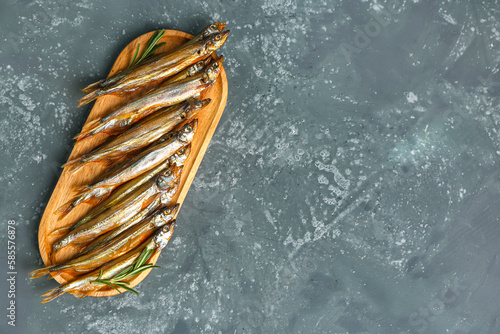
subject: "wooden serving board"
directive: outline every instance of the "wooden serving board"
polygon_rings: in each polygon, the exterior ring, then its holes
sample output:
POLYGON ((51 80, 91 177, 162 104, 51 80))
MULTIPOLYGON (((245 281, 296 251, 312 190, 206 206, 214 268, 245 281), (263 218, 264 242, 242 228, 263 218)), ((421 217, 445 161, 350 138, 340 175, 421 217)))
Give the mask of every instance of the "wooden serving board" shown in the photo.
MULTIPOLYGON (((46 266, 52 265, 49 255, 52 249, 52 245, 62 237, 60 236, 50 236, 51 232, 59 228, 71 225, 86 214, 92 207, 86 204, 81 204, 63 219, 58 220, 59 216, 53 212, 73 197, 75 188, 95 181, 109 168, 97 163, 91 163, 71 174, 66 167, 62 173, 47 205, 41 220, 38 232, 39 249, 43 260, 46 266)), ((198 126, 191 145, 191 152, 184 166, 178 191, 174 197, 173 201, 182 205, 191 184, 222 114, 227 100, 227 78, 223 67, 219 77, 211 87, 202 92, 200 99, 212 98, 211 103, 199 111, 192 119, 198 119, 198 126)), ((139 54, 141 54, 154 32, 149 32, 135 39, 122 51, 116 60, 109 74, 110 77, 128 66, 132 59, 139 42, 140 48, 139 54)), ((98 98, 93 107, 86 122, 107 114, 119 106, 128 102, 129 97, 120 97, 108 95, 98 98)), ((166 42, 156 53, 169 51, 178 47, 194 36, 183 32, 172 30, 167 30, 159 42, 166 42)), ((73 159, 91 150, 104 141, 109 136, 102 134, 86 139, 75 146, 68 160, 73 159)), ((55 261, 59 263, 74 256, 76 250, 68 246, 58 252, 55 261)), ((107 287, 102 290, 89 295, 99 297, 117 295, 118 291, 107 287)), ((129 282, 132 288, 146 277, 150 270, 146 270, 129 282)), ((60 284, 64 284, 73 277, 67 274, 53 276, 60 284)), ((149 262, 156 263, 159 253, 149 262)), ((214 52, 213 57, 218 58, 214 52)))

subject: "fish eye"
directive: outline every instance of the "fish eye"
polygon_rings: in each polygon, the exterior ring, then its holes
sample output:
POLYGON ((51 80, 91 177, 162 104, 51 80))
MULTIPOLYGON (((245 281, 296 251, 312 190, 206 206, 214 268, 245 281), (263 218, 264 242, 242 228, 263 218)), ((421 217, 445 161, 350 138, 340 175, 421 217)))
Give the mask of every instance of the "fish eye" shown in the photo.
POLYGON ((184 150, 185 152, 184 148, 181 149, 177 152, 180 154, 184 154, 184 150))
POLYGON ((215 36, 215 40, 219 41, 221 39, 221 35, 219 34, 215 36))
POLYGON ((217 25, 213 24, 209 27, 214 30, 218 28, 215 26, 217 25))
POLYGON ((187 132, 191 132, 192 130, 191 126, 187 126, 187 128, 186 126, 184 131, 187 132))
POLYGON ((169 185, 168 182, 161 177, 160 177, 157 182, 158 186, 160 189, 164 189, 168 188, 169 185))

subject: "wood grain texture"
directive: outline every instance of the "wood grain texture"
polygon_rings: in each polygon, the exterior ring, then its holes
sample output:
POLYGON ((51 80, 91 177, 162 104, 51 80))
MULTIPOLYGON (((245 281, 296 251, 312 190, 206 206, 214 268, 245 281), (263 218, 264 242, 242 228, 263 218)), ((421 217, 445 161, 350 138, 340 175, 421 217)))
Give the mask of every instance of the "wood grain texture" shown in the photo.
MULTIPOLYGON (((55 210, 72 198, 76 187, 94 182, 108 168, 96 163, 91 163, 74 173, 68 172, 68 168, 64 169, 52 194, 41 220, 38 233, 39 249, 43 260, 46 266, 52 265, 49 255, 52 248, 52 244, 61 238, 60 236, 50 236, 51 232, 61 227, 71 225, 86 214, 92 207, 86 204, 81 204, 63 219, 58 220, 55 210)), ((225 107, 228 92, 226 75, 223 67, 220 76, 211 87, 202 92, 200 99, 211 98, 212 100, 210 104, 198 112, 194 118, 198 119, 198 127, 191 145, 191 153, 185 164, 178 191, 173 200, 182 206, 184 200, 225 107)), ((140 54, 142 53, 149 40, 154 32, 149 32, 135 39, 120 53, 113 66, 108 77, 113 75, 128 66, 132 59, 139 42, 141 47, 140 54)), ((88 117, 87 122, 107 114, 119 106, 127 102, 130 97, 104 96, 97 99, 88 117)), ((160 41, 166 43, 156 53, 167 51, 178 47, 193 37, 193 36, 183 32, 168 29, 160 41)), ((101 134, 87 139, 75 146, 68 160, 70 160, 90 151, 105 140, 108 136, 101 134)), ((58 252, 54 262, 59 263, 73 257, 76 250, 68 246, 58 252)), ((119 293, 115 290, 107 287, 90 295, 97 297, 111 296, 119 293)), ((60 284, 64 284, 73 277, 68 274, 52 275, 60 284)), ((142 273, 130 281, 132 288, 146 277, 150 270, 142 273)), ((150 262, 155 263, 158 257, 159 253, 154 256, 150 262)), ((214 53, 213 58, 219 58, 214 53)), ((168 251, 168 247, 163 251, 168 251)), ((74 110, 78 112, 82 110, 74 110)))

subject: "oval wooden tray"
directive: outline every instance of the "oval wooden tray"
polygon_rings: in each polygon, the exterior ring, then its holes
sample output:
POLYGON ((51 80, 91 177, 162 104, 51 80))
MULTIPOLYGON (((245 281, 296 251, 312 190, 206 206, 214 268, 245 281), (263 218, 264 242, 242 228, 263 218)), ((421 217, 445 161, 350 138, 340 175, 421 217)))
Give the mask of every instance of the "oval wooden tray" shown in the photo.
MULTIPOLYGON (((68 167, 64 169, 46 207, 40 223, 38 234, 39 247, 42 258, 46 266, 51 265, 49 254, 53 243, 59 240, 60 236, 50 236, 51 232, 60 227, 71 225, 86 214, 92 207, 86 204, 82 204, 78 206, 62 220, 58 220, 58 216, 54 214, 55 210, 73 197, 73 190, 78 186, 95 181, 107 168, 97 163, 91 163, 75 173, 68 173, 68 167)), ((181 178, 179 189, 173 200, 182 205, 187 193, 225 107, 228 92, 226 75, 223 67, 221 73, 214 85, 202 92, 201 99, 212 98, 211 103, 194 115, 198 120, 198 127, 191 145, 191 153, 185 164, 181 178)), ((139 42, 141 47, 139 55, 141 54, 154 32, 149 32, 135 39, 122 51, 116 60, 109 74, 110 77, 129 65, 139 42)), ((97 99, 88 117, 87 122, 108 113, 118 106, 127 102, 127 97, 104 96, 97 99)), ((172 30, 167 30, 159 42, 166 42, 156 53, 167 51, 178 47, 194 36, 183 32, 172 30)), ((75 146, 68 160, 75 158, 91 150, 106 139, 107 135, 97 135, 75 146)), ((67 247, 59 251, 55 260, 59 262, 69 259, 75 254, 75 249, 67 247)), ((89 295, 96 297, 112 296, 119 293, 115 290, 109 287, 89 295)), ((142 273, 130 281, 132 288, 146 277, 150 270, 142 273)), ((60 284, 64 284, 73 277, 67 274, 53 276, 60 284)), ((159 253, 151 260, 155 264, 159 253)), ((214 53, 213 57, 218 58, 214 53)))

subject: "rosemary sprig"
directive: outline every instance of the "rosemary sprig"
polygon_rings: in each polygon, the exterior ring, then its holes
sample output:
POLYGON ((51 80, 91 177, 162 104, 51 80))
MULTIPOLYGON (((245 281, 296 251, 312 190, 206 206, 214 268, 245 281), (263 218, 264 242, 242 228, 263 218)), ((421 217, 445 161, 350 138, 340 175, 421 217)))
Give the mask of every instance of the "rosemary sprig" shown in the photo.
POLYGON ((130 283, 123 280, 134 276, 139 274, 144 271, 153 268, 161 268, 152 264, 145 264, 151 257, 154 253, 154 249, 149 249, 145 248, 134 265, 129 266, 112 278, 108 279, 102 279, 102 275, 103 273, 101 268, 99 277, 93 282, 97 283, 107 285, 115 289, 120 293, 122 292, 117 288, 122 288, 135 294, 138 295, 136 291, 129 287, 130 283))
POLYGON ((137 59, 138 54, 140 47, 140 43, 138 43, 134 56, 129 66, 130 67, 137 64, 149 56, 160 47, 164 45, 165 44, 164 42, 159 44, 157 44, 163 35, 164 35, 165 31, 163 28, 161 31, 156 31, 153 35, 149 41, 143 54, 137 59))

